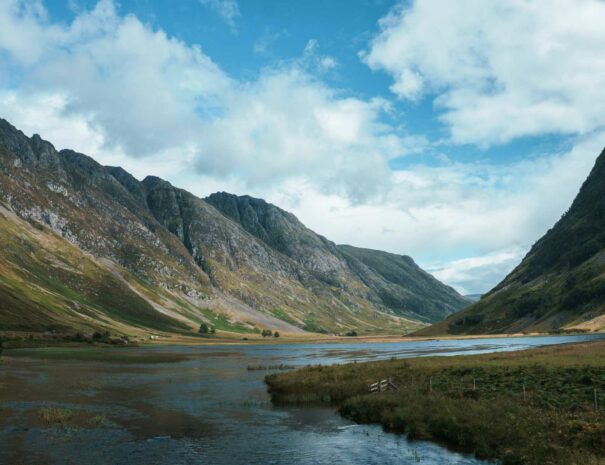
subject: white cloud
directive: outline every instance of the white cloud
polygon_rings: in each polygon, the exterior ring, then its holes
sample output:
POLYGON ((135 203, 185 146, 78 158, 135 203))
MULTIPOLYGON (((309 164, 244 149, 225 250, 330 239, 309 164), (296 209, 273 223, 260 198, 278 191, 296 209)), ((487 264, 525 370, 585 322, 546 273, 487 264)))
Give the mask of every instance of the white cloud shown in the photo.
POLYGON ((302 177, 312 180, 316 188, 345 195, 355 201, 362 201, 380 191, 382 181, 389 186, 391 174, 387 166, 387 158, 406 153, 408 140, 400 137, 389 127, 380 122, 379 117, 389 107, 385 101, 377 99, 366 101, 354 98, 340 97, 338 92, 324 85, 298 67, 264 71, 257 81, 240 86, 225 98, 223 110, 225 114, 207 122, 200 131, 201 145, 196 165, 199 172, 223 177, 236 176, 244 180, 249 189, 268 183, 278 183, 286 179, 302 177))
POLYGON ((284 29, 277 32, 273 32, 267 27, 260 37, 257 38, 253 44, 253 51, 255 54, 266 55, 271 55, 272 49, 273 44, 277 41, 283 38, 288 36, 288 32, 284 29))
POLYGON ((229 27, 233 30, 235 30, 236 26, 235 22, 236 18, 240 16, 239 6, 236 0, 200 0, 200 3, 204 6, 211 9, 216 12, 229 27))
POLYGON ((438 279, 451 285, 463 295, 476 294, 482 294, 493 285, 497 283, 506 275, 521 261, 527 250, 520 247, 514 247, 477 257, 473 257, 457 260, 444 264, 427 267, 427 270, 438 279), (487 287, 486 283, 491 283, 487 287))
POLYGON ((424 0, 399 5, 380 21, 381 30, 361 57, 371 68, 385 70, 394 78, 391 90, 402 98, 416 100, 424 96, 435 97, 436 107, 443 111, 442 120, 450 129, 453 141, 460 143, 478 143, 486 146, 506 142, 522 136, 540 135, 546 133, 585 134, 605 126, 605 55, 602 50, 605 39, 605 2, 598 0, 465 0, 454 2, 447 0, 424 0))
POLYGON ((338 65, 337 61, 334 57, 327 55, 321 55, 319 42, 315 39, 310 39, 307 43, 304 49, 302 58, 299 61, 301 65, 307 68, 313 69, 321 73, 334 70, 338 65))
MULTIPOLYGON (((309 41, 300 58, 262 71, 257 79, 247 82, 236 81, 221 70, 198 46, 185 44, 142 22, 134 16, 119 16, 111 0, 101 0, 93 10, 80 13, 70 25, 49 23, 42 7, 26 7, 24 2, 12 0, 0 4, 0 51, 4 52, 3 62, 17 85, 5 91, 4 105, 0 110, 17 125, 23 125, 25 106, 38 101, 54 101, 53 112, 96 133, 95 144, 74 139, 69 146, 103 159, 115 159, 115 153, 122 153, 125 159, 171 157, 177 166, 188 164, 206 174, 244 179, 249 186, 270 181, 279 182, 290 177, 307 176, 316 180, 316 185, 361 200, 385 188, 378 180, 389 182, 388 157, 405 154, 411 140, 401 131, 380 122, 382 113, 388 110, 387 102, 377 99, 365 100, 344 95, 313 77, 314 72, 336 66, 330 57, 319 55, 317 41, 309 41)), ((45 134, 47 122, 40 118, 34 131, 45 134)), ((40 111, 37 104, 32 112, 40 111)))
POLYGON ((11 1, 0 4, 0 47, 9 57, 8 70, 11 65, 19 79, 15 94, 30 97, 37 94, 46 99, 50 95, 63 101, 63 113, 70 117, 79 116, 107 135, 106 144, 122 147, 128 155, 136 157, 144 156, 192 139, 199 129, 198 107, 212 108, 231 84, 229 78, 197 47, 189 47, 183 43, 169 37, 161 30, 155 31, 132 16, 118 17, 112 2, 104 0, 98 3, 94 10, 80 14, 69 26, 50 25, 42 14, 22 8, 20 2, 11 1))

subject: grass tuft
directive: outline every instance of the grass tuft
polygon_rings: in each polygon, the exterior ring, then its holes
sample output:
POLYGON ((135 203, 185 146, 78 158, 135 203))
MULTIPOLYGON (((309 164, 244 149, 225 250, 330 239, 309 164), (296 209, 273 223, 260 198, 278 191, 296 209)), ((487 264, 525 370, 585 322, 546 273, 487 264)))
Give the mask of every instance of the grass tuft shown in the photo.
POLYGON ((38 416, 41 421, 47 425, 52 426, 58 425, 65 426, 73 418, 74 412, 68 409, 58 408, 45 407, 38 410, 38 416))

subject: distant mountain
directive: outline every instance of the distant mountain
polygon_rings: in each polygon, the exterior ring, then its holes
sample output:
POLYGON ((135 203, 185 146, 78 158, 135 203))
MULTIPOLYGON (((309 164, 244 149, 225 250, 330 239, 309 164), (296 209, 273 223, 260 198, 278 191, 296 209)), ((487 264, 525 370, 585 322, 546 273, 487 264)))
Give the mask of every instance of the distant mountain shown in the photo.
POLYGON ((307 228, 292 214, 262 200, 246 196, 238 196, 223 192, 210 195, 205 200, 263 242, 287 256, 307 270, 317 279, 330 285, 337 285, 342 280, 346 281, 352 278, 367 287, 366 298, 379 308, 387 309, 395 314, 426 322, 439 321, 469 303, 452 288, 441 283, 414 263, 412 258, 369 249, 363 249, 345 245, 337 245, 307 228))
POLYGON ((362 333, 407 332, 439 319, 466 305, 466 300, 416 266, 411 258, 337 245, 307 229, 295 216, 259 199, 217 193, 203 200, 155 176, 139 181, 120 167, 104 167, 85 155, 69 150, 58 150, 35 134, 31 139, 0 118, 0 330, 68 331, 104 328, 123 333, 156 331, 189 333, 205 321, 221 331, 250 332, 265 328, 287 331, 343 332, 354 329, 362 333))
POLYGON ((522 262, 505 279, 473 306, 448 318, 434 326, 421 331, 422 334, 449 333, 454 334, 507 333, 574 329, 595 330, 605 328, 605 150, 598 158, 593 169, 570 208, 551 230, 536 242, 522 262))
POLYGON ((411 257, 398 255, 380 251, 344 245, 337 245, 338 249, 346 259, 349 267, 355 271, 363 282, 375 293, 376 300, 396 312, 406 309, 405 314, 424 322, 440 321, 457 310, 468 306, 471 302, 461 296, 451 287, 444 285, 431 275, 420 268, 411 257))
POLYGON ((482 294, 467 294, 463 296, 465 297, 465 298, 474 303, 480 300, 482 296, 482 294))

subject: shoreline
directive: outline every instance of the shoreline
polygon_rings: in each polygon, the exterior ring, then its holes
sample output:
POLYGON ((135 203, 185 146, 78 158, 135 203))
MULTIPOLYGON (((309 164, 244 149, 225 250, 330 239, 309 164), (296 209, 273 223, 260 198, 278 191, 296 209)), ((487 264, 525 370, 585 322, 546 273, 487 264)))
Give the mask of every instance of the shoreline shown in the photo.
POLYGON ((157 339, 134 338, 129 344, 112 344, 93 342, 72 342, 49 337, 29 338, 30 333, 13 333, 8 337, 0 335, 0 340, 4 340, 4 351, 6 352, 16 349, 53 348, 108 348, 149 347, 174 345, 191 346, 236 346, 273 345, 338 344, 393 343, 431 341, 493 339, 513 339, 529 337, 566 336, 575 336, 595 334, 605 334, 602 332, 575 332, 562 334, 542 333, 531 333, 463 335, 423 336, 377 335, 358 336, 354 337, 310 334, 302 336, 298 334, 290 333, 282 334, 279 338, 250 335, 232 337, 228 336, 209 338, 190 336, 181 336, 172 334, 156 335, 157 339))

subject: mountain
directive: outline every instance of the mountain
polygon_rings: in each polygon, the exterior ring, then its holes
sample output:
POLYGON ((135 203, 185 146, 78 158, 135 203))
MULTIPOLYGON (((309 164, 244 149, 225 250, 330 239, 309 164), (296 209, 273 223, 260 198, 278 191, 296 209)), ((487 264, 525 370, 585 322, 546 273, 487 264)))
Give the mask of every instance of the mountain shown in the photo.
POLYGON ((450 333, 455 334, 502 333, 571 330, 596 330, 605 328, 605 150, 598 158, 589 176, 582 186, 572 205, 552 229, 536 242, 523 260, 505 279, 473 306, 454 315, 432 327, 422 330, 421 334, 450 333))
POLYGON ((263 200, 218 193, 203 200, 152 175, 140 182, 120 167, 104 167, 88 156, 69 150, 58 151, 39 136, 28 137, 0 118, 0 331, 85 331, 105 328, 128 335, 150 332, 190 333, 204 321, 224 332, 256 332, 265 327, 286 332, 344 332, 353 329, 363 333, 407 332, 446 316, 468 304, 464 298, 417 267, 409 257, 337 245, 305 227, 295 216, 263 200))
POLYGON ((350 268, 354 270, 365 284, 374 292, 378 300, 395 312, 401 309, 407 309, 406 314, 424 322, 440 321, 460 308, 467 307, 471 302, 457 293, 452 287, 442 285, 438 280, 418 266, 411 257, 398 255, 381 251, 355 247, 347 245, 339 245, 338 248, 345 257, 350 268))
POLYGON ((305 269, 310 271, 317 280, 333 285, 352 279, 358 280, 367 287, 366 296, 375 306, 387 309, 395 314, 426 322, 438 321, 470 303, 458 294, 453 288, 444 285, 414 263, 413 258, 375 250, 358 248, 347 245, 337 245, 307 228, 293 215, 260 199, 221 192, 210 195, 205 200, 256 237, 293 260, 305 269))

